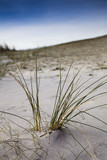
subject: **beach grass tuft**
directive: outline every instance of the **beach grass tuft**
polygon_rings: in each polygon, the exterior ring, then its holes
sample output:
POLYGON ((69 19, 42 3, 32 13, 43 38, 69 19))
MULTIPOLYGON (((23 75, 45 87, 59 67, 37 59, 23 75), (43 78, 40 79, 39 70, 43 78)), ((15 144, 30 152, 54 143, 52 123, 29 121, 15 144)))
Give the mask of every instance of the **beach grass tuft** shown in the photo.
POLYGON ((36 58, 35 65, 35 86, 36 94, 34 94, 33 81, 31 74, 30 75, 30 81, 31 87, 28 86, 26 79, 25 79, 23 74, 19 66, 17 65, 16 64, 18 72, 18 76, 17 76, 11 72, 9 72, 9 75, 17 81, 20 86, 21 86, 25 93, 32 109, 34 124, 34 130, 37 131, 41 131, 41 116, 40 112, 39 97, 39 81, 37 67, 37 60, 36 58))
MULTIPOLYGON (((68 78, 70 72, 71 66, 70 67, 67 73, 63 82, 62 83, 62 78, 61 69, 60 72, 60 78, 57 90, 55 102, 53 112, 51 118, 50 124, 49 126, 49 130, 57 130, 64 126, 68 123, 70 122, 74 122, 73 119, 75 117, 83 113, 87 114, 92 117, 102 122, 107 125, 107 124, 98 118, 88 113, 84 110, 85 111, 80 111, 79 109, 82 105, 86 104, 90 101, 98 97, 107 93, 106 91, 101 93, 95 92, 97 90, 103 86, 107 83, 107 75, 104 76, 96 80, 93 81, 95 82, 90 82, 92 78, 88 78, 90 79, 86 80, 87 81, 81 80, 82 75, 80 73, 81 69, 78 70, 72 79, 69 84, 68 83, 67 78, 68 78), (69 86, 65 87, 67 85, 69 86)), ((94 106, 93 107, 94 109, 94 106)))

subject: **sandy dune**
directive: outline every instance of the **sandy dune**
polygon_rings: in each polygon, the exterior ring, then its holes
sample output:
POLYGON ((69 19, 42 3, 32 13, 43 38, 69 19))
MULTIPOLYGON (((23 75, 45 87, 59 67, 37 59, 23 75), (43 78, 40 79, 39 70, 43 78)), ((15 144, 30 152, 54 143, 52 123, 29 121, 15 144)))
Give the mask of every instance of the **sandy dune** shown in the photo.
MULTIPOLYGON (((57 131, 52 131, 52 133, 47 133, 45 136, 44 134, 49 123, 53 108, 54 101, 59 78, 59 61, 58 54, 61 53, 61 59, 63 79, 66 74, 70 64, 73 62, 73 65, 67 83, 69 83, 75 72, 82 66, 81 75, 85 75, 83 79, 84 80, 92 77, 90 84, 102 76, 107 75, 107 36, 96 39, 76 42, 51 47, 38 50, 40 55, 38 59, 38 72, 40 77, 40 105, 42 112, 44 119, 43 131, 41 133, 37 132, 31 131, 32 126, 27 122, 19 118, 1 113, 0 116, 0 158, 4 160, 11 160, 18 159, 22 160, 25 159, 60 160, 92 160, 105 160, 107 159, 107 94, 104 95, 92 100, 80 107, 81 111, 85 109, 91 108, 99 105, 103 105, 87 112, 101 119, 105 124, 92 117, 88 115, 84 114, 75 118, 75 120, 89 125, 93 125, 101 129, 106 131, 106 132, 89 127, 90 126, 80 125, 76 123, 72 123, 65 128, 57 131), (4 132, 2 132, 2 128, 4 128, 4 132)), ((7 73, 0 81, 0 110, 3 111, 12 113, 25 118, 33 122, 32 117, 32 113, 31 108, 25 94, 20 86, 7 73)), ((35 62, 31 55, 31 59, 27 58, 26 61, 20 61, 20 59, 16 62, 22 66, 22 70, 27 82, 30 87, 30 82, 29 78, 30 74, 34 75, 34 64, 35 62)), ((96 91, 96 93, 105 92, 107 91, 107 84, 96 91)), ((15 65, 9 62, 6 67, 15 72, 15 65)), ((37 51, 32 50, 25 52, 30 54, 37 51)), ((89 81, 86 85, 86 87, 89 83, 89 81)))

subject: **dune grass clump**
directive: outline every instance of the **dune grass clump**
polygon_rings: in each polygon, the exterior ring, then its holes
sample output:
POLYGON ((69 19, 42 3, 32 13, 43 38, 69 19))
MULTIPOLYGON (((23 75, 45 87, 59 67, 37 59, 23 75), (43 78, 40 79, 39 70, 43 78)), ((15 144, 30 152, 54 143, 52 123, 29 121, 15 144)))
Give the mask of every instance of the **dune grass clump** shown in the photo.
MULTIPOLYGON (((92 82, 90 81, 92 78, 92 77, 86 80, 83 80, 83 76, 80 71, 82 70, 80 69, 78 70, 68 84, 68 77, 69 77, 72 65, 69 68, 64 80, 63 79, 61 68, 61 64, 60 62, 59 71, 60 69, 59 82, 54 105, 54 109, 53 109, 51 118, 50 122, 48 126, 48 131, 51 130, 57 130, 61 128, 70 122, 74 122, 73 118, 83 113, 87 114, 92 117, 95 118, 100 121, 107 125, 106 123, 99 119, 99 118, 92 115, 87 112, 88 110, 96 108, 95 106, 87 110, 85 110, 85 109, 81 111, 79 110, 82 105, 85 104, 90 101, 99 96, 106 94, 107 92, 96 93, 95 91, 99 89, 100 87, 104 86, 107 82, 107 75, 104 76, 92 82)), ((10 76, 14 78, 22 88, 24 91, 26 95, 32 109, 34 124, 34 130, 37 131, 41 131, 41 124, 42 126, 41 119, 41 115, 39 101, 39 83, 38 72, 37 63, 37 59, 36 57, 35 68, 35 88, 33 85, 33 80, 31 74, 30 77, 30 89, 27 83, 21 70, 17 64, 18 76, 17 76, 11 72, 9 72, 10 76), (34 87, 36 92, 35 94, 34 89, 34 87)), ((95 128, 100 130, 102 129, 97 128, 93 126, 95 128)), ((75 121, 75 123, 81 123, 76 121, 75 121)))
POLYGON ((35 72, 35 86, 36 94, 34 93, 33 82, 31 74, 30 77, 30 83, 31 87, 29 87, 20 68, 19 67, 18 65, 17 68, 19 73, 17 77, 15 74, 14 74, 10 72, 9 71, 10 76, 14 78, 22 88, 24 91, 26 95, 32 109, 34 124, 34 130, 37 131, 41 131, 41 116, 40 112, 39 97, 39 81, 38 77, 37 64, 37 60, 36 58, 35 69, 36 67, 35 72))
MULTIPOLYGON (((81 73, 80 75, 81 69, 79 69, 70 81, 68 84, 68 77, 69 77, 72 65, 69 68, 64 80, 63 79, 61 68, 61 63, 59 69, 60 70, 59 81, 54 106, 54 110, 53 108, 51 119, 48 128, 48 130, 57 130, 64 126, 68 123, 70 122, 74 122, 73 118, 83 113, 87 114, 92 117, 95 118, 100 121, 103 122, 103 121, 96 117, 92 115, 87 112, 88 110, 96 108, 96 107, 93 106, 93 107, 87 110, 85 110, 85 109, 81 111, 79 110, 82 105, 85 104, 90 101, 99 96, 106 94, 107 92, 95 93, 96 90, 103 86, 107 83, 107 75, 104 76, 92 82, 90 81, 92 78, 92 77, 86 80, 84 80, 82 79, 83 75, 81 73)), ((14 78, 17 81, 24 91, 26 95, 32 109, 34 124, 34 130, 37 131, 41 131, 41 117, 39 101, 39 82, 37 66, 37 59, 36 57, 35 74, 35 88, 33 85, 33 80, 31 74, 30 77, 30 84, 31 88, 30 89, 27 83, 21 70, 18 65, 16 65, 19 73, 18 76, 10 72, 9 71, 10 76, 14 78), (36 91, 36 95, 34 92, 34 87, 36 91)), ((76 121, 75 121, 75 123, 80 123, 76 121)), ((102 129, 97 128, 100 130, 102 129)), ((105 121, 104 124, 106 124, 105 121)))
MULTIPOLYGON (((85 81, 81 78, 83 76, 81 75, 80 74, 80 70, 78 71, 77 72, 70 82, 66 88, 67 83, 67 79, 69 75, 71 67, 70 67, 67 73, 63 82, 62 83, 62 78, 61 69, 60 72, 60 78, 57 91, 54 107, 50 123, 49 128, 49 130, 57 130, 64 126, 69 122, 74 122, 73 119, 75 117, 81 114, 82 113, 88 114, 90 116, 102 122, 104 122, 103 121, 96 117, 88 113, 84 110, 85 111, 80 111, 79 108, 84 104, 85 104, 91 100, 107 93, 107 92, 95 93, 96 90, 103 86, 107 83, 107 75, 104 76, 100 78, 95 81, 90 83, 90 77, 89 79, 85 81)), ((95 127, 94 127, 100 130, 102 129, 95 127)), ((103 123, 107 125, 107 124, 105 122, 103 123)), ((77 123, 79 123, 78 121, 77 123)), ((75 122, 76 124, 76 121, 75 122)))

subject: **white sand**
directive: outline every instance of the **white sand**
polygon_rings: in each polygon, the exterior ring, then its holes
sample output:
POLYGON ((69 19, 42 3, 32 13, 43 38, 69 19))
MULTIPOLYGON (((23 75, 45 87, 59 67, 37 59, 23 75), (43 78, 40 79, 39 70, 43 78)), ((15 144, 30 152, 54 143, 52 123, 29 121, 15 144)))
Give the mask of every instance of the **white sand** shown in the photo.
MULTIPOLYGON (((70 130, 64 129, 52 132, 50 135, 48 134, 42 137, 40 137, 44 132, 40 133, 36 133, 39 139, 40 143, 43 148, 38 145, 36 139, 36 147, 32 141, 28 140, 30 138, 32 139, 31 135, 23 133, 26 131, 14 124, 8 121, 12 128, 15 129, 14 134, 15 132, 14 138, 16 141, 16 137, 27 138, 27 140, 22 140, 22 143, 30 148, 32 147, 36 148, 37 146, 40 147, 37 152, 41 155, 40 159, 44 160, 46 157, 46 160, 73 160, 77 158, 79 160, 86 160, 95 159, 95 154, 98 160, 107 160, 107 133, 105 133, 96 129, 85 126, 72 123, 66 127, 70 130), (93 153, 93 158, 88 155, 79 144, 79 143, 86 148, 86 150, 92 155, 93 153), (75 138, 74 140, 73 135, 75 138)), ((31 108, 24 92, 20 86, 13 79, 4 77, 0 82, 0 110, 13 113, 23 117, 27 118, 28 120, 32 118, 32 113, 31 108)), ((40 74, 41 78, 40 85, 40 102, 41 110, 44 111, 47 118, 46 125, 50 119, 52 112, 59 77, 58 78, 59 71, 52 71, 52 69, 46 68, 40 74)), ((85 65, 81 72, 82 74, 86 73, 85 79, 86 79, 93 75, 93 78, 91 82, 97 79, 102 76, 107 74, 107 70, 93 70, 89 65, 85 65)), ((88 124, 93 125, 107 131, 107 126, 92 117, 88 116, 89 115, 85 115, 81 117, 79 116, 74 119, 88 124)), ((1 122, 1 127, 4 123, 5 127, 8 123, 4 121, 2 117, 5 117, 5 119, 9 119, 13 121, 19 125, 25 128, 30 128, 31 126, 23 120, 17 118, 13 116, 1 114, 0 120, 1 122)), ((88 112, 93 114, 92 115, 96 116, 107 123, 107 105, 97 108, 88 112)), ((29 157, 29 159, 39 159, 34 156, 30 157, 33 153, 33 149, 23 152, 28 156, 26 157, 24 156, 20 157, 19 148, 17 155, 15 151, 8 152, 9 160, 12 160, 19 156, 19 159, 26 159, 29 157)), ((105 95, 91 101, 80 108, 81 109, 97 106, 101 104, 107 104, 107 95, 105 95)), ((100 89, 95 92, 97 93, 107 91, 107 84, 100 89)), ((0 132, 0 140, 11 138, 0 132)), ((29 72, 26 70, 24 74, 29 84, 30 84, 29 79, 29 72)), ((0 156, 4 155, 6 150, 0 150, 0 156)), ((18 141, 18 144, 21 148, 21 150, 25 150, 25 149, 18 141)), ((9 127, 7 127, 6 131, 9 136, 10 132, 9 127)), ((13 146, 17 144, 17 142, 10 142, 13 146)), ((61 72, 65 75, 67 70, 61 72)), ((68 82, 70 81, 72 74, 69 77, 68 82)), ((74 68, 81 66, 74 65, 74 68)), ((6 159, 6 155, 2 158, 6 159)), ((3 149, 3 144, 0 148, 3 149)), ((8 144, 6 142, 5 146, 8 144)), ((38 155, 35 153, 36 157, 38 155)))

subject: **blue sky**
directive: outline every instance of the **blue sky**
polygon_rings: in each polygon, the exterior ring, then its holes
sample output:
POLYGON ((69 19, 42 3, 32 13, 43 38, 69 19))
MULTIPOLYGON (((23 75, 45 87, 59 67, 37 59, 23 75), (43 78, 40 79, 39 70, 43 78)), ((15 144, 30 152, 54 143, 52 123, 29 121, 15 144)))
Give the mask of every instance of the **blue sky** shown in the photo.
POLYGON ((107 34, 107 0, 0 0, 0 44, 2 44, 7 43, 10 47, 15 46, 17 50, 18 49, 22 49, 33 48, 40 46, 45 46, 52 45, 65 42, 81 39, 94 37, 99 36, 106 34, 107 34))

